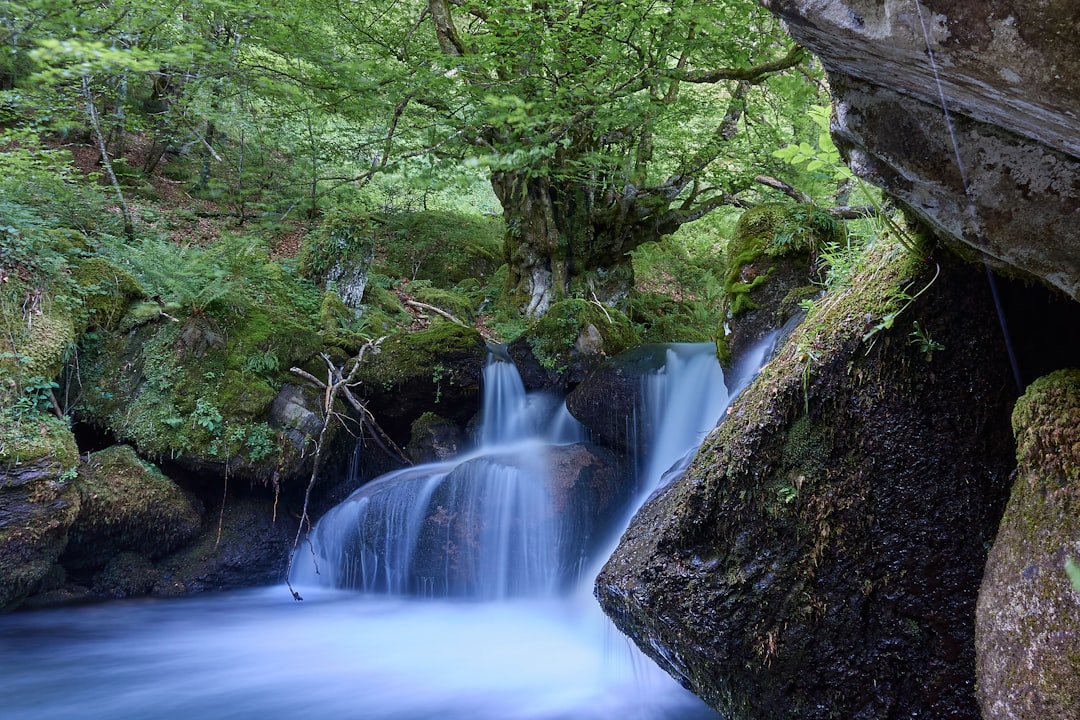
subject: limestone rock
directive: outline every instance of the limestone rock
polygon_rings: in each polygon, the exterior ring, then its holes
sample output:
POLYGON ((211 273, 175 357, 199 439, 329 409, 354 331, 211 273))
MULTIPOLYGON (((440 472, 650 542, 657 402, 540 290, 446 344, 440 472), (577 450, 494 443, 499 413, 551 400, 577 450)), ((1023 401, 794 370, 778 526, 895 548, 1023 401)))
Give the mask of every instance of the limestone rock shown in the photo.
POLYGON ((829 75, 835 105, 834 138, 856 173, 873 181, 906 205, 941 236, 998 267, 1010 266, 1080 299, 1080 135, 1080 19, 1071 0, 975 2, 883 0, 766 0, 765 4, 785 20, 793 37, 819 56, 829 75))
POLYGON ((977 687, 984 720, 1064 720, 1075 718, 1080 699, 1080 595, 1064 573, 1067 559, 1080 560, 1080 370, 1060 370, 1033 383, 1015 407, 1013 422, 1018 444, 1018 471, 1009 503, 990 554, 979 598, 976 621, 977 687))
POLYGON ((1014 394, 989 291, 980 270, 949 263, 935 282, 887 328, 874 322, 897 309, 897 289, 926 286, 936 269, 915 258, 880 254, 876 266, 853 280, 852 287, 818 306, 735 403, 684 474, 641 508, 597 580, 596 593, 605 612, 649 656, 730 720, 929 718, 978 719, 974 690, 974 608, 987 548, 1003 506, 1013 458, 1007 418, 1014 394), (934 349, 911 338, 914 321, 946 349, 934 349))

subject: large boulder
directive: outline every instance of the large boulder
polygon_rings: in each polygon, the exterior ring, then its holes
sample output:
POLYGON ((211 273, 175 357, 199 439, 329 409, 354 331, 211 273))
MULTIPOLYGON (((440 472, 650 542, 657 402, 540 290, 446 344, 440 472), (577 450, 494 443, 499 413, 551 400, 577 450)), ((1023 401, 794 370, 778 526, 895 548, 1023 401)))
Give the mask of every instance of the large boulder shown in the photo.
POLYGON ((359 392, 383 429, 402 447, 408 442, 413 422, 426 412, 435 412, 464 427, 479 408, 480 379, 488 350, 483 338, 476 330, 440 320, 420 332, 404 332, 393 335, 381 343, 378 352, 366 356, 357 376, 360 386, 359 392))
POLYGON ((663 343, 639 346, 604 360, 566 397, 567 410, 592 432, 599 442, 625 453, 637 453, 644 457, 648 452, 648 441, 654 435, 651 423, 656 419, 643 411, 645 379, 662 369, 666 360, 666 347, 663 343))
POLYGON ((732 406, 682 478, 657 494, 639 511, 595 584, 604 612, 654 660, 730 720, 777 718, 796 720, 907 718, 978 719, 974 690, 974 609, 988 546, 1003 507, 1014 460, 1008 414, 1015 392, 989 289, 980 270, 945 260, 935 281, 935 263, 879 247, 871 267, 853 280, 852 287, 817 305, 776 356, 732 406))
POLYGON ((762 0, 783 18, 794 38, 819 56, 828 73, 835 106, 833 136, 856 173, 877 183, 955 245, 990 262, 1038 278, 1080 300, 1080 102, 1080 17, 1072 0, 968 2, 949 0, 762 0))
POLYGON ((978 604, 975 639, 978 662, 977 690, 984 720, 1066 720, 1076 717, 1080 699, 1080 592, 1067 578, 1066 563, 1080 561, 1080 370, 1062 370, 1034 382, 1018 402, 1013 415, 1019 467, 1012 494, 989 557, 978 604))

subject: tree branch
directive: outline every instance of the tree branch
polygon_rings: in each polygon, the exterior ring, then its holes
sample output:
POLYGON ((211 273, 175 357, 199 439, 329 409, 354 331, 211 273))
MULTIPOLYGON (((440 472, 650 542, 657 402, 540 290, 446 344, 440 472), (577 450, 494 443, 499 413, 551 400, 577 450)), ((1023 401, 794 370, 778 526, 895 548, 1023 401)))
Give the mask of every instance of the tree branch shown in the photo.
POLYGON ((757 65, 745 68, 724 68, 706 71, 687 71, 676 68, 667 69, 663 75, 669 79, 685 82, 703 84, 712 84, 724 81, 737 80, 755 84, 760 82, 770 75, 799 65, 808 54, 802 46, 795 44, 784 57, 757 65))

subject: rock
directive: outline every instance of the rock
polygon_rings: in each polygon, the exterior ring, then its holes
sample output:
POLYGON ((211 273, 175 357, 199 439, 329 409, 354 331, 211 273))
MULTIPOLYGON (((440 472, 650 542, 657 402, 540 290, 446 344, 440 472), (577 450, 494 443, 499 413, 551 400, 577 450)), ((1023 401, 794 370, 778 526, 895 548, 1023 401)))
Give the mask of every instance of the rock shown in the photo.
POLYGON ((74 439, 64 423, 52 417, 42 416, 35 418, 23 418, 19 423, 3 428, 4 438, 12 444, 0 443, 0 576, 0 610, 13 609, 39 586, 54 569, 56 561, 68 543, 68 532, 79 511, 80 496, 68 478, 78 461, 74 439))
POLYGON ((205 521, 194 541, 158 562, 159 575, 153 588, 155 595, 172 595, 258 586, 283 582, 296 530, 296 522, 281 510, 275 514, 271 501, 250 497, 228 498, 224 507, 213 508, 207 513, 205 521))
POLYGON ((731 369, 737 359, 745 355, 748 349, 801 312, 799 302, 820 294, 820 287, 814 284, 813 255, 830 243, 841 243, 846 234, 842 225, 827 214, 811 206, 788 203, 767 203, 743 212, 728 247, 728 268, 725 276, 724 319, 718 354, 725 369, 731 369))
POLYGON ((200 514, 192 499, 156 467, 138 457, 130 446, 118 445, 93 454, 81 467, 75 484, 80 496, 80 511, 69 533, 69 541, 61 560, 68 571, 102 568, 120 552, 135 553, 150 559, 160 558, 189 541, 200 527, 200 514))
POLYGON ((457 456, 464 444, 464 436, 459 426, 452 422, 433 413, 425 413, 413 423, 409 443, 405 448, 413 462, 418 464, 444 461, 457 456))
POLYGON ((1080 594, 1064 572, 1067 560, 1080 561, 1080 370, 1062 370, 1034 382, 1017 404, 1013 416, 1019 466, 1012 493, 987 563, 976 615, 977 692, 984 720, 1072 720, 1080 704, 1080 594))
POLYGON ((425 412, 433 411, 464 427, 479 408, 480 381, 487 348, 478 331, 449 322, 435 322, 428 329, 412 333, 402 333, 392 336, 382 343, 378 353, 366 356, 358 375, 361 386, 359 393, 382 427, 400 447, 407 443, 412 423, 425 412))
POLYGON ((606 614, 654 660, 728 719, 925 718, 978 719, 974 692, 974 608, 986 552, 1004 504, 1013 451, 1007 417, 1013 398, 1009 364, 1002 351, 994 306, 982 271, 947 261, 934 282, 935 267, 903 253, 891 258, 879 247, 872 266, 829 302, 819 304, 752 384, 737 399, 685 473, 641 508, 597 579, 596 594, 606 614), (928 286, 916 301, 904 307, 901 290, 928 286), (914 322, 944 349, 912 337, 914 322), (889 327, 878 321, 902 308, 889 327))
POLYGON ((828 73, 835 106, 833 136, 855 172, 879 185, 955 246, 996 266, 1027 274, 1080 300, 1080 111, 1080 21, 1071 0, 977 2, 870 0, 766 0, 765 4, 785 20, 793 37, 819 56, 828 73))
POLYGON ((661 344, 639 346, 606 359, 588 375, 566 398, 567 409, 576 419, 587 427, 601 443, 617 450, 646 456, 649 450, 647 441, 653 434, 648 424, 654 419, 642 410, 643 379, 662 368, 666 360, 666 346, 661 344))
POLYGON ((498 592, 532 588, 546 570, 543 553, 529 547, 530 540, 552 543, 557 554, 557 581, 562 588, 576 584, 581 568, 587 565, 599 542, 605 540, 613 515, 622 508, 634 488, 618 481, 625 476, 611 452, 585 443, 562 446, 547 446, 528 455, 489 455, 466 461, 455 468, 432 494, 423 528, 418 535, 410 567, 411 577, 425 578, 434 588, 453 594, 465 591, 476 595, 478 588, 490 588, 498 592), (502 543, 511 557, 526 557, 531 563, 506 565, 498 550, 502 543), (496 534, 509 511, 515 514, 515 524, 503 538, 496 534), (546 493, 534 493, 532 485, 542 479, 547 481, 546 493), (505 581, 507 588, 496 587, 505 581), (555 537, 545 535, 551 529, 555 537), (505 572, 509 579, 497 576, 505 572))

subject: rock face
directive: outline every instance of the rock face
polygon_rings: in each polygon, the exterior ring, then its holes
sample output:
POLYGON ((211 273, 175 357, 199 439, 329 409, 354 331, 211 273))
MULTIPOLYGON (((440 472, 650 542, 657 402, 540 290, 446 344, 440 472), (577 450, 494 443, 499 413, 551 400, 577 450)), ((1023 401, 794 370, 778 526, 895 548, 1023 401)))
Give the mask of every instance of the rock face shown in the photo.
POLYGON ((596 593, 607 615, 651 657, 730 720, 765 719, 979 718, 974 689, 974 610, 986 553, 1004 503, 1014 453, 1007 419, 1014 392, 986 279, 978 268, 949 265, 917 300, 904 308, 899 289, 919 290, 932 281, 934 267, 902 253, 853 280, 853 289, 821 302, 737 402, 682 477, 642 507, 597 580, 596 593), (879 320, 899 311, 888 328, 879 320))
POLYGON ((55 566, 55 562, 67 545, 69 530, 79 511, 80 497, 73 485, 64 479, 64 473, 77 464, 77 452, 72 434, 60 423, 43 421, 40 425, 38 440, 41 445, 40 456, 28 458, 0 457, 0 611, 17 606, 27 595, 37 590, 55 566))
POLYGON ((793 37, 819 56, 828 72, 835 105, 834 137, 856 172, 884 188, 945 237, 970 253, 986 254, 988 262, 1034 276, 1080 300, 1080 132, 1080 17, 1072 0, 959 2, 950 0, 762 0, 786 21, 793 37))
POLYGON ((1080 592, 1074 590, 1065 573, 1067 559, 1080 559, 1080 370, 1058 371, 1032 384, 1013 412, 1013 423, 1017 439, 1019 468, 1010 499, 987 564, 976 616, 977 689, 984 720, 1063 720, 1076 717, 1080 701, 1080 592))

